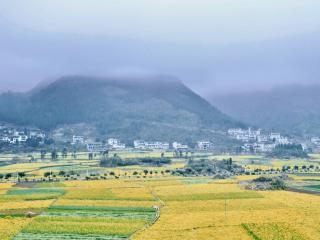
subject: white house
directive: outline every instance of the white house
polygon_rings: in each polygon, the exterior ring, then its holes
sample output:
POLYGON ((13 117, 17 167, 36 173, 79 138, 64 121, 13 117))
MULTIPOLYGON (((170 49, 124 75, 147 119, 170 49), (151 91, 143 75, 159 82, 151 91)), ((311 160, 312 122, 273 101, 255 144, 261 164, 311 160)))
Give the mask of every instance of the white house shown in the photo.
POLYGON ((19 143, 24 142, 26 142, 28 140, 28 136, 26 135, 20 135, 17 140, 19 143))
POLYGON ((89 143, 91 144, 87 144, 87 150, 90 152, 103 152, 107 150, 106 146, 102 145, 104 144, 98 143, 89 143))
POLYGON ((109 138, 107 142, 108 142, 108 146, 113 149, 120 150, 125 149, 126 145, 125 147, 125 144, 121 143, 122 142, 118 139, 114 138, 109 138))
POLYGON ((212 143, 209 141, 198 141, 197 144, 197 148, 202 151, 212 150, 214 147, 213 143, 212 143))
POLYGON ((188 145, 185 145, 178 142, 173 142, 172 145, 173 149, 178 150, 185 150, 189 149, 188 145))
POLYGON ((72 139, 72 144, 83 144, 85 141, 83 136, 80 136, 74 135, 72 139))
POLYGON ((311 143, 316 144, 320 144, 320 138, 318 137, 312 137, 311 139, 311 143))
POLYGON ((168 150, 170 146, 169 143, 165 142, 148 142, 139 140, 135 140, 134 143, 134 147, 135 149, 146 150, 151 150, 158 151, 156 150, 163 151, 168 150))

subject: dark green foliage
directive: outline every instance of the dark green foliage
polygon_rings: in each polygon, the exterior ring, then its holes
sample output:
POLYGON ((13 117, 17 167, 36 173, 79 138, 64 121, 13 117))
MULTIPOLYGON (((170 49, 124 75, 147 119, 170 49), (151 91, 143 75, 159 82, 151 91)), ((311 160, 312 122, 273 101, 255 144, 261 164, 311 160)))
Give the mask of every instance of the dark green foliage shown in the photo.
POLYGON ((135 139, 156 140, 181 140, 194 142, 200 138, 224 138, 218 133, 213 133, 206 129, 224 130, 231 127, 242 126, 213 107, 205 100, 193 92, 174 78, 162 77, 135 80, 127 79, 122 80, 116 79, 102 79, 74 76, 72 77, 65 77, 40 90, 27 94, 4 94, 0 96, 0 119, 11 123, 34 125, 43 129, 50 130, 61 124, 87 123, 96 126, 101 134, 122 138, 131 141, 135 139))
POLYGON ((274 179, 273 181, 272 179, 271 186, 271 190, 285 190, 287 187, 284 181, 280 179, 274 179))
POLYGON ((236 173, 240 173, 244 172, 244 171, 243 167, 233 163, 232 159, 228 159, 219 161, 204 159, 198 160, 194 160, 190 159, 184 169, 179 169, 175 171, 176 174, 181 175, 187 175, 185 176, 192 175, 214 175, 214 176, 223 178, 228 177, 236 173))
POLYGON ((308 185, 303 187, 306 189, 318 191, 320 191, 320 185, 308 185))
POLYGON ((38 147, 40 143, 42 140, 41 138, 31 137, 33 138, 28 138, 26 142, 27 145, 34 148, 38 147))
POLYGON ((262 176, 260 177, 259 177, 253 180, 255 182, 271 182, 272 180, 272 178, 262 176))
POLYGON ((100 166, 104 167, 108 167, 127 166, 140 165, 157 166, 161 166, 165 164, 170 164, 171 162, 171 160, 170 159, 165 157, 157 158, 148 158, 150 157, 142 158, 122 159, 118 156, 117 155, 112 157, 107 157, 103 156, 100 162, 100 166))
POLYGON ((7 173, 5 176, 5 179, 9 179, 13 176, 12 175, 11 173, 7 173))
POLYGON ((250 228, 248 224, 241 224, 241 225, 248 233, 254 240, 261 240, 261 238, 254 233, 250 228))
POLYGON ((20 178, 25 177, 27 175, 23 172, 19 172, 18 175, 20 178))
POLYGON ((301 145, 302 144, 285 144, 283 145, 277 145, 274 150, 270 153, 269 152, 268 157, 279 158, 283 158, 287 159, 292 158, 308 158, 308 154, 304 151, 301 145))

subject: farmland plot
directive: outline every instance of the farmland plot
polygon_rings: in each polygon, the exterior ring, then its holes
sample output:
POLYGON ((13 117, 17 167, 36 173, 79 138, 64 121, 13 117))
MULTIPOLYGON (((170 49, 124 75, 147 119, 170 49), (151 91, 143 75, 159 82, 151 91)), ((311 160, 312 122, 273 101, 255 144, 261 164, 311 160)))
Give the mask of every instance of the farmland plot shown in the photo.
POLYGON ((287 240, 320 239, 320 205, 319 196, 283 191, 250 191, 240 188, 236 179, 216 180, 202 177, 196 178, 162 177, 160 178, 126 179, 87 181, 70 181, 55 183, 44 183, 36 184, 29 188, 15 187, 10 184, 0 184, 0 239, 29 240, 62 240, 66 239, 111 240, 129 239, 143 240, 147 239, 160 240, 192 239, 196 240, 219 239, 231 240, 236 239, 243 240, 258 240, 280 239, 287 240), (31 218, 27 218, 23 215, 29 211, 33 212, 38 216, 31 218), (157 218, 160 208, 160 219, 157 218))
POLYGON ((238 239, 268 240, 272 239, 276 240, 281 239, 281 240, 320 239, 320 222, 319 218, 320 214, 320 202, 318 196, 282 191, 267 191, 263 192, 247 191, 239 188, 236 182, 232 183, 227 179, 225 185, 221 181, 204 183, 201 181, 197 184, 185 184, 170 186, 154 186, 154 190, 164 203, 161 211, 159 220, 149 228, 134 235, 134 239, 138 240, 149 239, 168 239, 172 240, 181 239, 192 239, 196 240, 217 239, 223 239, 227 240, 238 239))
MULTIPOLYGON (((103 240, 116 239, 127 239, 131 234, 145 226, 155 218, 156 211, 152 206, 157 203, 150 193, 148 189, 140 185, 124 184, 121 180, 112 185, 112 181, 87 181, 85 182, 75 181, 63 184, 61 183, 43 183, 34 185, 32 188, 11 188, 7 190, 6 197, 14 196, 27 204, 30 200, 25 200, 26 196, 32 196, 49 195, 55 198, 37 212, 38 216, 29 220, 29 223, 20 228, 20 232, 13 239, 17 240, 58 239, 99 239, 103 240)), ((32 205, 26 205, 22 210, 25 211, 32 205)), ((7 205, 6 210, 11 206, 7 205)), ((32 200, 34 204, 37 200, 32 200)), ((14 203, 12 206, 16 207, 14 203)))

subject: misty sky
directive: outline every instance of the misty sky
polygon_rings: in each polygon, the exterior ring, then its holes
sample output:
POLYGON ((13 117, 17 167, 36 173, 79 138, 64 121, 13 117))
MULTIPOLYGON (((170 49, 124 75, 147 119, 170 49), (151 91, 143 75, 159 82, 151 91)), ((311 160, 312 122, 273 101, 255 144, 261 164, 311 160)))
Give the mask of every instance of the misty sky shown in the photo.
POLYGON ((320 83, 320 0, 314 0, 201 0, 82 0, 1 0, 0 8, 0 91, 14 90, 21 91, 29 89, 42 80, 53 78, 68 74, 81 74, 102 76, 121 75, 169 74, 177 76, 189 86, 203 95, 216 94, 223 92, 248 91, 295 83, 306 84, 320 83))

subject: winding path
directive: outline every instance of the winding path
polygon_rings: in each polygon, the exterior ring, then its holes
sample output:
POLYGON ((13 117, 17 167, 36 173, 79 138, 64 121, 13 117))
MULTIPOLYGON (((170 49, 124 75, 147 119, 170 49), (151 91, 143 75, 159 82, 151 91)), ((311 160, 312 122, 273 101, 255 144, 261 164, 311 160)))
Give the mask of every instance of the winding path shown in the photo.
POLYGON ((154 209, 156 209, 156 214, 152 221, 146 224, 143 228, 139 229, 132 234, 128 239, 132 240, 136 236, 152 226, 153 225, 159 220, 160 216, 161 208, 165 206, 165 202, 163 202, 155 192, 153 188, 149 186, 150 192, 156 201, 157 201, 161 204, 158 206, 153 206, 154 209))

